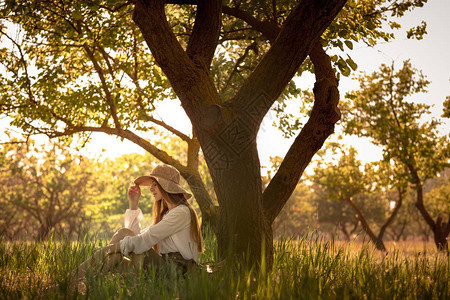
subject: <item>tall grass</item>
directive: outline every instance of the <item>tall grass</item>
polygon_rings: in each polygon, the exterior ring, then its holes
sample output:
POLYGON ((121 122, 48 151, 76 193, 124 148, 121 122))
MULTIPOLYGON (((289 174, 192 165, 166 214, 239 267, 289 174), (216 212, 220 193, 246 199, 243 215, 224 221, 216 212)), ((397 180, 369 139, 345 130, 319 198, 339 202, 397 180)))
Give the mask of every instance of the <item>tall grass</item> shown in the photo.
MULTIPOLYGON (((338 243, 333 241, 310 240, 306 237, 299 240, 286 240, 275 243, 274 263, 272 272, 250 270, 224 267, 212 274, 202 270, 195 270, 185 277, 176 275, 175 269, 169 267, 157 276, 154 270, 122 274, 115 273, 101 274, 87 273, 85 284, 79 285, 70 285, 66 279, 68 273, 97 249, 106 244, 105 240, 90 237, 77 242, 49 240, 45 242, 16 242, 12 243, 0 242, 0 299, 36 298, 109 299, 120 299, 124 298, 137 299, 449 299, 449 257, 433 252, 402 252, 400 248, 385 254, 380 254, 367 245, 338 243), (47 292, 45 288, 54 282, 58 283, 58 287, 47 292)), ((218 260, 214 239, 205 239, 207 251, 199 257, 203 263, 218 260)))

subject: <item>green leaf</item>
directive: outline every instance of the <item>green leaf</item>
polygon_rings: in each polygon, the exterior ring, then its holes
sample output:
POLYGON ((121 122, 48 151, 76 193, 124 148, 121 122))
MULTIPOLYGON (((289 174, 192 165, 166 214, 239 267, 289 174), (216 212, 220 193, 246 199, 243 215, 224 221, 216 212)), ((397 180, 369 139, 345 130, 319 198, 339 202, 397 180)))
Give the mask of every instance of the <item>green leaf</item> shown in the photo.
POLYGON ((342 75, 346 76, 346 77, 350 75, 351 71, 349 67, 347 65, 346 61, 345 61, 341 58, 340 58, 337 63, 339 69, 342 74, 342 75))
POLYGON ((338 67, 342 67, 346 65, 346 63, 340 56, 339 59, 337 62, 338 67))
POLYGON ((376 26, 372 21, 368 21, 370 22, 367 22, 367 27, 369 30, 373 30, 377 27, 376 26))
POLYGON ((82 19, 82 15, 80 11, 76 11, 72 12, 72 18, 75 20, 80 20, 82 19))
POLYGON ((347 59, 346 60, 347 65, 351 67, 351 69, 355 71, 357 69, 357 65, 350 57, 347 59))
POLYGON ((344 29, 344 30, 339 31, 338 35, 340 36, 338 37, 345 38, 347 36, 348 32, 348 31, 344 29))
POLYGON ((353 43, 351 41, 347 40, 343 42, 345 43, 345 45, 351 50, 353 50, 353 43))
POLYGON ((341 69, 342 74, 347 77, 351 74, 351 70, 350 69, 347 65, 345 66, 341 69))

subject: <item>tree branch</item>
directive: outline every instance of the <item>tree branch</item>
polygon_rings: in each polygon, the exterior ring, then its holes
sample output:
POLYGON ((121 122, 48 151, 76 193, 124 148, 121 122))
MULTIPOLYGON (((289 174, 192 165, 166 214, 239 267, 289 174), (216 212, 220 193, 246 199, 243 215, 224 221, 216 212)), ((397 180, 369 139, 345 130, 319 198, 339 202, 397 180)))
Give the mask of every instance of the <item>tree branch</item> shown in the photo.
MULTIPOLYGON (((161 120, 159 120, 145 113, 144 117, 146 121, 151 122, 164 128, 178 137, 187 142, 191 142, 191 138, 182 132, 176 129, 170 125, 161 120)), ((146 110, 142 102, 141 96, 139 95, 137 100, 138 104, 142 110, 146 110)), ((138 84, 137 80, 135 84, 138 84)), ((138 87, 137 85, 138 89, 140 89, 139 85, 138 87)))
POLYGON ((199 0, 197 7, 197 12, 193 30, 186 49, 186 53, 193 61, 204 69, 208 70, 212 61, 219 37, 221 25, 221 0, 199 0))
POLYGON ((194 65, 177 40, 170 27, 167 21, 164 9, 164 2, 156 0, 137 0, 133 15, 134 22, 138 25, 149 48, 156 61, 172 83, 184 78, 187 86, 193 84, 194 79, 188 80, 197 72, 194 65))
POLYGON ((156 158, 162 162, 173 166, 181 172, 186 172, 187 167, 182 164, 177 160, 172 157, 166 152, 159 149, 146 140, 142 138, 134 133, 126 129, 125 130, 116 128, 102 127, 80 126, 76 126, 61 132, 47 132, 46 134, 51 138, 63 136, 71 135, 82 132, 100 132, 124 138, 136 144, 146 150, 156 158))
POLYGON ((14 44, 17 48, 19 52, 20 56, 20 61, 23 67, 25 75, 26 81, 26 88, 29 100, 36 105, 38 105, 37 101, 34 98, 31 88, 31 81, 29 77, 27 65, 24 54, 23 55, 22 47, 12 38, 7 34, 1 30, 0 31, 1 35, 2 34, 14 44))
POLYGON ((418 175, 414 168, 412 166, 408 165, 407 167, 409 168, 415 182, 416 197, 416 201, 415 205, 426 222, 427 224, 433 231, 434 232, 436 228, 436 223, 425 207, 423 201, 423 189, 422 184, 418 175))
POLYGON ((102 84, 102 87, 105 93, 106 100, 110 108, 110 111, 114 121, 116 128, 119 129, 121 128, 121 125, 117 115, 117 112, 115 104, 105 78, 104 73, 102 68, 99 64, 96 58, 95 59, 94 51, 90 49, 88 45, 85 44, 84 47, 85 50, 93 64, 102 84))
POLYGON ((382 226, 378 234, 378 238, 379 240, 383 240, 383 237, 385 232, 387 228, 393 221, 399 210, 402 205, 403 199, 403 195, 405 194, 406 190, 400 187, 397 187, 398 196, 398 200, 391 215, 387 220, 382 226))
MULTIPOLYGON (((74 126, 73 125, 70 120, 61 116, 57 114, 51 109, 45 106, 40 104, 34 97, 32 89, 31 79, 30 79, 27 66, 27 62, 21 46, 12 38, 7 34, 0 29, 0 33, 2 34, 14 44, 18 50, 20 55, 20 59, 19 60, 23 67, 25 76, 26 84, 26 89, 28 97, 28 101, 30 102, 37 108, 41 107, 48 111, 52 116, 70 126, 74 126)), ((25 107, 24 105, 21 106, 7 105, 14 109, 18 108, 25 107)), ((2 105, 2 109, 7 106, 2 105)), ((6 109, 10 109, 9 107, 6 109)))
MULTIPOLYGON (((183 140, 187 142, 191 141, 190 137, 161 120, 158 120, 153 117, 149 115, 145 112, 146 109, 142 101, 141 93, 138 93, 138 97, 137 100, 138 104, 142 111, 144 111, 144 116, 145 120, 153 123, 162 127, 181 138, 183 140)), ((127 70, 123 70, 132 80, 136 87, 139 91, 142 91, 138 81, 137 74, 133 74, 127 70)), ((136 64, 137 66, 137 61, 136 64)))
POLYGON ((239 69, 238 71, 239 66, 242 62, 247 56, 250 50, 254 50, 253 51, 256 55, 258 52, 257 44, 258 43, 254 42, 253 43, 246 47, 245 51, 244 52, 236 61, 235 65, 228 78, 222 90, 225 90, 229 85, 234 75, 237 73, 239 74, 239 69))
POLYGON ((268 21, 261 21, 256 18, 251 14, 245 11, 238 8, 234 8, 223 5, 222 8, 223 13, 235 17, 244 21, 248 24, 255 30, 261 33, 272 43, 274 42, 280 32, 280 28, 277 23, 268 21))
POLYGON ((115 59, 109 55, 103 47, 97 42, 95 42, 95 45, 99 50, 102 55, 104 60, 106 64, 110 74, 113 79, 113 81, 116 81, 116 84, 119 89, 121 88, 120 81, 118 80, 117 79, 115 75, 115 71, 109 60, 111 59, 114 64, 117 64, 115 59))
MULTIPOLYGON (((133 74, 133 72, 119 66, 120 69, 132 80, 134 85, 139 91, 137 100, 139 107, 140 105, 141 110, 145 112, 146 108, 143 103, 141 94, 143 94, 143 92, 139 82, 137 73, 138 65, 137 57, 135 55, 135 69, 133 74)), ((191 141, 190 137, 178 130, 164 122, 160 120, 158 120, 151 116, 145 113, 144 117, 146 121, 151 122, 162 127, 181 138, 183 140, 187 142, 191 141)), ((108 56, 115 64, 117 64, 114 58, 113 58, 103 50, 106 60, 108 56)), ((134 43, 134 48, 137 45, 134 43)))
POLYGON ((158 120, 151 116, 148 116, 148 121, 152 122, 162 127, 181 138, 183 140, 187 142, 190 142, 192 139, 190 137, 178 130, 164 122, 165 121, 158 120))
POLYGON ((178 42, 167 21, 164 10, 164 2, 159 0, 138 0, 136 3, 133 17, 150 49, 155 60, 168 78, 184 109, 194 125, 200 123, 195 121, 201 120, 205 113, 205 105, 220 105, 220 99, 217 91, 209 75, 209 70, 206 69, 193 62, 178 42))
POLYGON ((55 118, 67 124, 68 124, 72 125, 69 119, 62 117, 58 115, 52 110, 40 104, 39 103, 34 97, 34 95, 32 89, 31 79, 30 79, 27 66, 27 62, 21 46, 12 38, 4 32, 0 30, 1 35, 2 34, 8 39, 16 46, 18 50, 20 55, 20 59, 19 60, 23 67, 26 81, 26 89, 28 97, 29 102, 31 102, 37 109, 37 107, 41 107, 45 109, 51 113, 55 118))
POLYGON ((102 8, 108 10, 110 12, 116 12, 130 5, 135 3, 137 1, 133 0, 131 0, 124 3, 120 4, 119 4, 111 8, 105 5, 99 5, 99 8, 102 8))
POLYGON ((259 126, 263 118, 272 105, 295 74, 298 68, 307 56, 315 42, 319 39, 322 34, 345 4, 346 0, 330 1, 302 0, 294 9, 285 22, 277 38, 267 53, 266 53, 250 76, 232 100, 238 110, 247 105, 249 101, 258 106, 258 115, 255 119, 255 125, 259 126), (255 91, 266 96, 255 99, 255 91))
POLYGON ((369 236, 372 241, 376 246, 377 249, 384 251, 386 251, 385 245, 384 245, 383 241, 377 238, 373 232, 368 224, 364 215, 357 205, 350 199, 352 198, 348 198, 344 200, 357 212, 358 218, 360 220, 361 224, 365 231, 369 236))
POLYGON ((291 146, 277 172, 268 185, 263 194, 263 206, 265 214, 271 224, 287 201, 295 188, 304 170, 311 160, 314 155, 322 146, 327 137, 334 131, 334 124, 340 119, 340 113, 337 106, 339 100, 338 83, 333 71, 330 58, 325 52, 318 41, 314 46, 310 54, 315 67, 316 82, 314 88, 315 99, 313 108, 309 119, 291 146))

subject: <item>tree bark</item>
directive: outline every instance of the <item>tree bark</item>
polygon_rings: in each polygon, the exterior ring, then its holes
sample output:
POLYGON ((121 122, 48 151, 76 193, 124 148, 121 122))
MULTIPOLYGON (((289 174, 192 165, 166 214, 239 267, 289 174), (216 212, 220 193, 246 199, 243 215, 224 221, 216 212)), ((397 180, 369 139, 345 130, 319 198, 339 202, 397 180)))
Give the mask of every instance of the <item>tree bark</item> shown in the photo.
POLYGON ((198 2, 196 17, 191 37, 187 46, 186 52, 193 62, 203 69, 208 70, 213 58, 216 47, 218 43, 221 25, 221 10, 222 8, 221 1, 213 0, 199 0, 198 2))
POLYGON ((211 149, 217 144, 212 143, 205 148, 205 156, 210 167, 220 208, 219 224, 217 237, 220 255, 224 257, 233 256, 241 261, 260 264, 263 254, 269 266, 272 262, 272 228, 265 218, 261 204, 262 188, 259 161, 255 160, 256 154, 256 140, 252 138, 248 150, 238 154, 231 151, 216 152, 217 156, 213 156, 215 151, 211 149), (266 252, 262 253, 262 246, 266 252))

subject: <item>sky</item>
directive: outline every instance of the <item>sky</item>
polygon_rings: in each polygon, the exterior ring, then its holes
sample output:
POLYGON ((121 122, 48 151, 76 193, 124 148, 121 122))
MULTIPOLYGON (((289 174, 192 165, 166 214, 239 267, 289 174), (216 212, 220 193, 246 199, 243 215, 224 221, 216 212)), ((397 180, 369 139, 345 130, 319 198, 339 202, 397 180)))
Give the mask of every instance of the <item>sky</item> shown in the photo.
MULTIPOLYGON (((394 60, 397 69, 401 66, 404 60, 410 59, 414 67, 424 72, 430 82, 427 94, 419 95, 413 99, 431 105, 432 116, 442 116, 443 102, 446 96, 450 95, 450 35, 448 31, 450 27, 450 0, 431 0, 424 6, 409 13, 398 21, 403 28, 395 33, 396 39, 387 43, 383 42, 374 47, 369 47, 365 45, 356 45, 350 54, 353 59, 358 65, 358 72, 363 71, 369 73, 377 70, 382 63, 391 65, 394 60), (419 25, 423 19, 427 22, 427 33, 422 40, 410 40, 406 38, 406 29, 419 25)), ((259 153, 262 166, 270 166, 270 156, 284 156, 294 139, 283 139, 281 132, 272 126, 274 114, 269 112, 261 125, 257 140, 259 153)), ((128 153, 145 153, 141 148, 128 141, 123 141, 105 134, 92 134, 93 138, 85 150, 87 155, 95 156, 101 153, 104 158, 113 158, 128 153)), ((190 123, 177 100, 166 101, 156 109, 159 118, 186 133, 190 133, 190 123)), ((364 139, 351 137, 344 140, 346 144, 352 145, 359 150, 359 159, 365 162, 381 159, 381 151, 364 139)), ((358 89, 358 82, 354 79, 341 77, 339 88, 342 99, 347 91, 358 89)), ((312 75, 307 75, 295 80, 301 88, 312 88, 314 83, 312 75)), ((450 123, 448 119, 440 128, 442 134, 450 135, 450 123)), ((6 126, 5 119, 0 121, 2 127, 6 126)), ((335 132, 339 132, 339 122, 335 132)), ((336 134, 329 139, 336 139, 336 134)))

